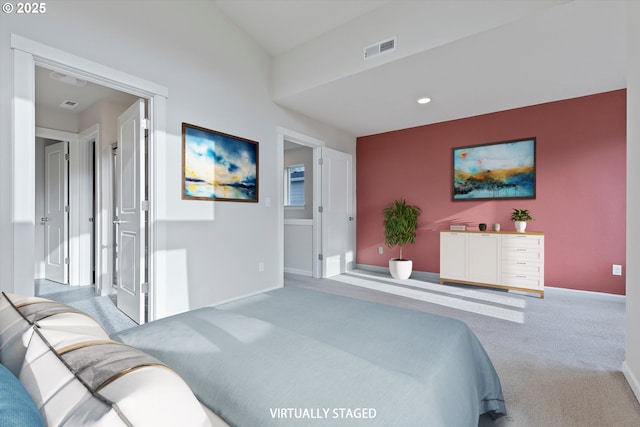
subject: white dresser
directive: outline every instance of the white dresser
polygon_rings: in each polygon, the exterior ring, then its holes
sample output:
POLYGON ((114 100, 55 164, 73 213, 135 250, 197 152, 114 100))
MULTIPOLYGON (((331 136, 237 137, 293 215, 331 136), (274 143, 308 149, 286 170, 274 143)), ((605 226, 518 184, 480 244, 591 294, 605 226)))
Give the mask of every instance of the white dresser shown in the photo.
POLYGON ((440 283, 452 282, 509 289, 536 293, 544 298, 544 234, 540 232, 529 232, 525 233, 511 232, 452 231, 446 230, 440 232, 440 283))

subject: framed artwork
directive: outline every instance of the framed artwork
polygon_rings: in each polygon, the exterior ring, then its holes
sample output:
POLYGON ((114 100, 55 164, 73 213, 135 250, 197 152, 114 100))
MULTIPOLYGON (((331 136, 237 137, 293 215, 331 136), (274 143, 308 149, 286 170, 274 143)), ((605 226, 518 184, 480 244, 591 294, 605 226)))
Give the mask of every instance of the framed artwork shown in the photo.
POLYGON ((457 148, 453 148, 453 177, 452 196, 453 200, 520 199, 534 199, 536 195, 536 137, 524 139, 457 148))
POLYGON ((258 153, 258 142, 207 129, 187 123, 182 123, 183 172, 182 193, 182 199, 188 199, 218 201, 258 202, 258 153))

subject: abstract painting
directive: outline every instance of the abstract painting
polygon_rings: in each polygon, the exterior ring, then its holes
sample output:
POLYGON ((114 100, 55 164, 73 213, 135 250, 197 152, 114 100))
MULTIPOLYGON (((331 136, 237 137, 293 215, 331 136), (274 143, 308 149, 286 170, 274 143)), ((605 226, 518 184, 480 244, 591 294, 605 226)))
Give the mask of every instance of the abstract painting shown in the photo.
POLYGON ((183 168, 182 199, 221 201, 258 202, 258 142, 207 129, 182 122, 183 168))
POLYGON ((536 170, 535 166, 536 152, 536 137, 518 140, 508 141, 453 149, 453 200, 506 199, 518 198, 523 199, 536 198, 536 170))

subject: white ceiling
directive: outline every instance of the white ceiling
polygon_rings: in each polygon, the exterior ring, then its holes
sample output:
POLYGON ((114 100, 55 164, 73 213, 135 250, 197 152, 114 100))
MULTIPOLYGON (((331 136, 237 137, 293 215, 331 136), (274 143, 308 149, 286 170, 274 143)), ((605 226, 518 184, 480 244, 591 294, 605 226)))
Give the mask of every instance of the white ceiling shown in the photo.
POLYGON ((217 6, 239 26, 263 47, 270 55, 275 56, 286 52, 372 11, 391 2, 393 0, 214 0, 217 6))
MULTIPOLYGON (((357 136, 363 136, 619 89, 626 87, 626 22, 624 1, 613 0, 339 0, 213 0, 214 4, 272 56, 275 74, 285 81, 288 73, 306 83, 278 94, 278 83, 275 79, 276 103, 357 136), (361 56, 364 43, 351 50, 355 40, 379 41, 390 35, 398 34, 397 51, 363 63, 361 56), (290 58, 314 58, 304 69, 290 58), (422 96, 432 97, 431 104, 420 105, 415 101, 422 96), (350 65, 338 51, 349 46, 350 65)), ((93 84, 78 88, 48 78, 49 70, 37 69, 36 76, 36 98, 38 105, 55 108, 66 99, 80 103, 72 113, 78 113, 103 98, 127 105, 131 96, 93 84)))
MULTIPOLYGON (((375 33, 376 28, 393 27, 393 23, 407 23, 401 27, 403 34, 429 33, 410 54, 400 55, 375 66, 368 64, 357 71, 340 74, 341 61, 335 61, 336 75, 275 98, 277 103, 358 136, 362 136, 603 92, 626 87, 626 22, 624 2, 613 0, 549 0, 545 1, 483 0, 474 1, 396 0, 387 1, 323 0, 214 0, 216 5, 268 52, 280 67, 294 55, 303 55, 339 34, 375 33), (425 106, 415 102, 419 96, 430 96, 433 101, 425 106), (422 9, 426 15, 417 17, 407 14, 422 9), (458 8, 459 19, 452 19, 451 8, 458 8), (495 18, 502 9, 506 11, 502 19, 495 18), (465 16, 473 6, 473 17, 465 16)), ((398 38, 398 52, 410 37, 398 38)))

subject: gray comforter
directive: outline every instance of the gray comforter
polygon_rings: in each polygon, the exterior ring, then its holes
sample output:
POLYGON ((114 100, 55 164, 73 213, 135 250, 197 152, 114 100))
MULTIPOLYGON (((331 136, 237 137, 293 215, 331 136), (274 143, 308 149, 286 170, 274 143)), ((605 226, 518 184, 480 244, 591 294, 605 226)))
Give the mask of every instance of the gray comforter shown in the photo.
POLYGON ((488 412, 497 417, 506 413, 500 382, 492 364, 476 337, 464 323, 445 317, 301 289, 284 288, 213 308, 203 308, 156 321, 115 334, 113 338, 146 351, 177 371, 186 381, 199 399, 231 425, 244 426, 384 425, 393 426, 476 427, 480 414, 488 412))

